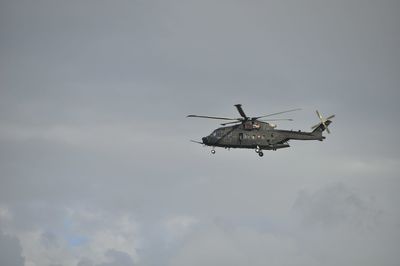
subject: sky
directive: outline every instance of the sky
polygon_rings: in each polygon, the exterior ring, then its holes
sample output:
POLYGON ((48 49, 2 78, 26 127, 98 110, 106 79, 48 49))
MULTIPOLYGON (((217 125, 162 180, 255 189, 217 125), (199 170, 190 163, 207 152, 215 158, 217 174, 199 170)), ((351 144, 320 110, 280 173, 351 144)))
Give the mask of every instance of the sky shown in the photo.
POLYGON ((288 265, 371 265, 399 266, 400 226, 399 126, 400 70, 400 1, 339 0, 335 1, 184 0, 82 0, 0 0, 0 266, 73 266, 288 265), (318 121, 315 110, 326 116, 336 114, 325 141, 292 141, 289 149, 265 152, 261 159, 253 150, 219 149, 212 155, 209 148, 191 142, 207 135, 219 126, 218 121, 186 118, 188 114, 238 117, 233 104, 241 103, 247 115, 255 116, 296 108, 303 110, 280 117, 293 118, 293 122, 280 121, 277 128, 307 130, 318 121))

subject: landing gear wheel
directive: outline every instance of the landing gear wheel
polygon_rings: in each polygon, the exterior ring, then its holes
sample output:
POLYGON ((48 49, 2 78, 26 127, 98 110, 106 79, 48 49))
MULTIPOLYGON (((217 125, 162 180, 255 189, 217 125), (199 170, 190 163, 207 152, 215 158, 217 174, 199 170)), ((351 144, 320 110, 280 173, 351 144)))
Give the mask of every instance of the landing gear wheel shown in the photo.
POLYGON ((215 154, 216 152, 213 148, 211 151, 212 154, 215 154))
POLYGON ((258 155, 261 157, 264 155, 262 151, 258 152, 258 155))

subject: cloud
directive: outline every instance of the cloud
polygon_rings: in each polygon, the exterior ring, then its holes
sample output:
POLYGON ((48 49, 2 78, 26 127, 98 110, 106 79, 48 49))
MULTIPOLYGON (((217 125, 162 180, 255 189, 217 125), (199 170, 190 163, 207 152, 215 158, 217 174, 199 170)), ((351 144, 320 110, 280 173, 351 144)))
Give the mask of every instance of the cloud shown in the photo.
POLYGON ((293 206, 293 217, 294 224, 292 229, 293 236, 302 247, 302 251, 315 259, 318 264, 331 265, 395 265, 400 258, 394 248, 400 244, 400 236, 398 229, 399 216, 393 216, 384 212, 378 204, 367 194, 361 194, 343 183, 334 183, 312 190, 301 190, 293 206))
POLYGON ((78 262, 77 266, 134 266, 135 264, 133 260, 129 254, 114 249, 110 249, 105 252, 105 258, 106 262, 103 262, 98 264, 94 264, 92 260, 87 258, 83 258, 78 262))
POLYGON ((388 217, 368 195, 361 194, 342 183, 334 183, 311 190, 302 189, 293 203, 293 208, 284 219, 277 220, 260 217, 247 217, 247 221, 236 220, 232 217, 220 221, 204 224, 193 232, 185 236, 178 250, 171 258, 169 265, 303 265, 370 265, 395 265, 399 258, 395 249, 400 243, 398 228, 399 217, 388 217))
MULTIPOLYGON (((115 213, 111 214, 103 211, 77 207, 71 208, 60 208, 50 203, 38 205, 32 204, 21 209, 10 207, 2 207, 0 219, 0 229, 4 228, 11 234, 18 236, 19 241, 6 235, 1 235, 1 242, 2 250, 9 252, 8 256, 1 256, 0 260, 9 258, 15 254, 9 249, 19 247, 19 251, 24 257, 28 265, 50 265, 54 264, 71 265, 76 265, 81 258, 87 258, 95 265, 108 262, 112 265, 122 263, 129 265, 139 259, 137 252, 139 239, 136 221, 128 213, 115 213), (44 208, 50 215, 53 211, 57 209, 58 216, 48 215, 46 224, 36 216, 32 216, 29 223, 18 223, 13 220, 28 215, 32 212, 41 213, 44 208), (13 245, 4 246, 7 241, 13 245)), ((80 260, 85 264, 89 261, 80 260)))
POLYGON ((169 265, 179 266, 182 265, 213 265, 217 266, 230 265, 292 265, 314 265, 311 258, 307 258, 305 254, 301 254, 298 246, 295 240, 287 236, 268 232, 261 232, 249 227, 236 226, 229 228, 218 225, 212 224, 206 228, 192 235, 184 242, 183 246, 172 259, 169 265))
POLYGON ((94 265, 92 261, 93 260, 91 260, 87 258, 84 258, 80 259, 77 265, 78 266, 92 266, 94 265))
POLYGON ((175 216, 166 220, 165 223, 167 238, 169 241, 173 242, 182 238, 189 232, 198 221, 193 217, 187 216, 175 216))
POLYGON ((22 248, 19 241, 16 237, 7 235, 0 231, 0 265, 9 266, 24 266, 25 260, 23 256, 21 255, 22 253, 22 248))
POLYGON ((133 260, 132 259, 129 254, 119 251, 112 249, 106 251, 105 256, 111 261, 103 263, 102 263, 97 266, 133 266, 134 264, 133 260))
POLYGON ((49 249, 54 247, 57 248, 59 247, 59 241, 57 237, 54 233, 47 231, 46 231, 41 234, 41 244, 45 247, 49 249))
POLYGON ((361 197, 342 183, 337 183, 319 189, 313 192, 311 192, 304 190, 300 191, 298 197, 295 202, 293 207, 294 211, 298 214, 302 224, 307 227, 320 226, 332 226, 344 224, 348 225, 352 225, 356 227, 366 227, 376 225, 382 212, 375 206, 375 202, 371 199, 365 199, 361 197))

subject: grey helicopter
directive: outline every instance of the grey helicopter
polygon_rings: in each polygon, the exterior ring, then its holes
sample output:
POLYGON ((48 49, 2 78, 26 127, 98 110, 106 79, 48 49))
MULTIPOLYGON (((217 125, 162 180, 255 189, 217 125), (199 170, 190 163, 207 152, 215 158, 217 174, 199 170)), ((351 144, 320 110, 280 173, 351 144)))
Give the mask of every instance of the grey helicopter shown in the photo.
POLYGON ((322 141, 326 138, 322 134, 325 130, 330 133, 328 126, 332 123, 331 119, 336 116, 334 115, 324 118, 317 109, 316 113, 320 122, 312 127, 310 132, 276 129, 276 125, 270 122, 283 120, 292 121, 292 119, 268 119, 268 117, 300 110, 300 108, 254 117, 248 117, 244 112, 241 104, 236 104, 235 106, 241 117, 237 118, 218 117, 214 116, 194 115, 193 114, 186 116, 193 118, 202 118, 228 121, 220 124, 223 126, 216 129, 209 135, 202 138, 202 141, 190 141, 203 145, 212 147, 211 153, 215 155, 215 147, 248 149, 255 149, 255 152, 261 157, 264 155, 263 150, 271 150, 275 151, 279 149, 291 147, 288 143, 289 140, 315 140, 322 141))

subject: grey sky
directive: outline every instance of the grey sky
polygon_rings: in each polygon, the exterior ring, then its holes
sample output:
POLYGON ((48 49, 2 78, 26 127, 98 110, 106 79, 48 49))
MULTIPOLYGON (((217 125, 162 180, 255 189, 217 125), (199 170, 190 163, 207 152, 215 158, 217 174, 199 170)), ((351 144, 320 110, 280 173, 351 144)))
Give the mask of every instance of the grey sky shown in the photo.
POLYGON ((0 1, 0 243, 8 252, 7 261, 19 265, 127 265, 399 265, 400 258, 396 248, 400 245, 400 214, 397 206, 400 199, 398 124, 400 85, 400 34, 399 1, 177 1, 26 1, 0 1), (252 150, 219 150, 212 157, 208 149, 187 141, 207 135, 218 125, 215 121, 185 119, 186 114, 236 116, 235 103, 242 103, 247 115, 259 115, 300 107, 304 110, 287 116, 295 119, 294 123, 280 122, 279 128, 308 130, 317 120, 315 108, 326 115, 337 114, 325 142, 292 142, 290 149, 267 153, 261 160, 252 150))

